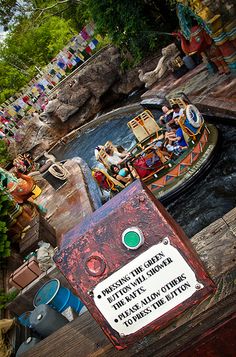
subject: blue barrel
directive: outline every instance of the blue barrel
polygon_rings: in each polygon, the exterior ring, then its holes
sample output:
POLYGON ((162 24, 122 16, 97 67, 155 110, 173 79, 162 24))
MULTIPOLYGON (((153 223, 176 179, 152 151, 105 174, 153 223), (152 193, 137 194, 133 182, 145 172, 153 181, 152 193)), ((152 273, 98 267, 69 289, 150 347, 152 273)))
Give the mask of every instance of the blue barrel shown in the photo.
POLYGON ((27 340, 22 343, 17 351, 16 355, 14 356, 18 357, 21 356, 26 352, 33 347, 39 342, 42 340, 40 338, 32 337, 28 337, 27 340))
POLYGON ((84 306, 82 302, 68 289, 60 285, 60 281, 57 279, 52 279, 46 283, 39 289, 34 298, 33 302, 34 308, 42 304, 48 304, 59 312, 62 312, 70 306, 75 312, 79 313, 83 306, 84 306))
POLYGON ((31 327, 29 317, 30 319, 31 311, 26 311, 28 312, 25 312, 21 315, 18 317, 18 322, 19 320, 20 324, 26 327, 30 327, 29 328, 31 327))
POLYGON ((45 337, 49 336, 51 334, 67 324, 69 322, 67 318, 50 306, 46 304, 42 305, 40 305, 35 308, 32 312, 30 316, 30 323, 32 327, 40 336, 45 337))

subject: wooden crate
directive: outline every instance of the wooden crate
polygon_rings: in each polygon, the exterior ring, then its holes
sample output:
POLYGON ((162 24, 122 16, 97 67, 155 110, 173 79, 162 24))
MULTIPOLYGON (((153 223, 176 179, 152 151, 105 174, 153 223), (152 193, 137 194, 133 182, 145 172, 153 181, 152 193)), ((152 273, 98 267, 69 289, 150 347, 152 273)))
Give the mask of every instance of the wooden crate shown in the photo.
POLYGON ((32 220, 30 224, 30 228, 26 231, 25 235, 19 244, 20 252, 23 256, 38 248, 38 242, 42 240, 49 243, 54 247, 57 247, 56 233, 54 229, 46 220, 43 216, 39 214, 32 220))
POLYGON ((23 289, 33 281, 38 278, 41 274, 42 273, 38 265, 38 263, 36 257, 32 257, 11 274, 9 281, 9 284, 17 288, 18 289, 23 289))

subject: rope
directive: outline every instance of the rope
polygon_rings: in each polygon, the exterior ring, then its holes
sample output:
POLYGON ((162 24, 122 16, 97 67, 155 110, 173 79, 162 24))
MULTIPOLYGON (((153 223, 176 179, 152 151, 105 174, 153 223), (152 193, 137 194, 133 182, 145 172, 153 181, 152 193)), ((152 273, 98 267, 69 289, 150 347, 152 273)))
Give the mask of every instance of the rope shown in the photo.
POLYGON ((46 160, 47 163, 50 159, 54 164, 56 160, 56 159, 54 155, 50 154, 49 154, 46 152, 43 154, 48 160, 46 160))
POLYGON ((69 172, 62 164, 58 163, 53 163, 48 169, 51 175, 58 179, 62 180, 66 180, 68 178, 69 174, 69 172))

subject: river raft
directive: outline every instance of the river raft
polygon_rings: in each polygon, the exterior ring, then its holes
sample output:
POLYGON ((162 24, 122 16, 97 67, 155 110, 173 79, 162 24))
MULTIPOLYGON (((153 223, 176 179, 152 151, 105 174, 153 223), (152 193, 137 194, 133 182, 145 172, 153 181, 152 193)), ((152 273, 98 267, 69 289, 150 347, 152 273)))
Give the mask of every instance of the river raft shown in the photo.
MULTIPOLYGON (((150 111, 146 110, 135 117, 128 124, 134 135, 137 141, 136 145, 130 149, 128 157, 122 162, 122 166, 127 168, 132 178, 135 179, 131 168, 135 169, 140 180, 144 182, 153 194, 164 203, 167 203, 187 189, 191 187, 210 167, 216 157, 219 141, 218 129, 213 125, 206 123, 202 115, 194 105, 188 104, 181 98, 174 98, 169 101, 171 105, 177 104, 182 109, 182 113, 178 119, 178 123, 183 133, 184 138, 187 144, 176 153, 177 146, 173 146, 173 153, 168 152, 165 145, 165 130, 158 125, 150 111)), ((111 142, 107 142, 99 153, 98 160, 107 168, 108 174, 106 178, 109 184, 109 180, 113 181, 112 190, 114 187, 114 179, 110 175, 110 169, 109 156, 106 152, 107 148, 117 149, 111 142)), ((117 187, 118 191, 121 188, 117 187)))

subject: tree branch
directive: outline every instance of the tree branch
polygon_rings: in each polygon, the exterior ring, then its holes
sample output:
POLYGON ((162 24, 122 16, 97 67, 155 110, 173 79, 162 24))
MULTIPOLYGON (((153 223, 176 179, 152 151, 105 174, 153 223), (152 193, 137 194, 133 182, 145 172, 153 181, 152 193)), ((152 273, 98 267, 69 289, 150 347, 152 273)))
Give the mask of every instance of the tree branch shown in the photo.
MULTIPOLYGON (((39 15, 36 17, 35 21, 37 21, 43 14, 45 12, 52 9, 57 6, 60 5, 68 3, 71 0, 61 0, 63 1, 59 1, 52 5, 45 8, 35 8, 34 11, 37 12, 35 11, 40 11, 39 15)), ((56 15, 61 13, 62 12, 63 12, 69 8, 68 6, 66 9, 64 9, 61 11, 54 14, 52 15, 56 15)), ((76 3, 81 3, 84 1, 79 0, 75 0, 76 3)), ((49 17, 48 15, 47 17, 49 17)))
MULTIPOLYGON (((59 1, 52 5, 42 9, 43 8, 36 8, 34 9, 35 11, 40 10, 43 12, 51 9, 59 5, 64 4, 69 2, 71 0, 61 0, 63 1, 59 1)), ((76 3, 81 3, 84 1, 79 0, 75 0, 76 3)))
MULTIPOLYGON (((56 16, 59 15, 65 11, 69 9, 69 7, 67 7, 65 8, 60 11, 54 13, 50 15, 44 16, 41 22, 38 23, 38 27, 39 26, 43 23, 45 23, 43 22, 52 16, 56 16)), ((39 16, 34 20, 36 21, 42 14, 41 12, 40 16, 39 16)))

